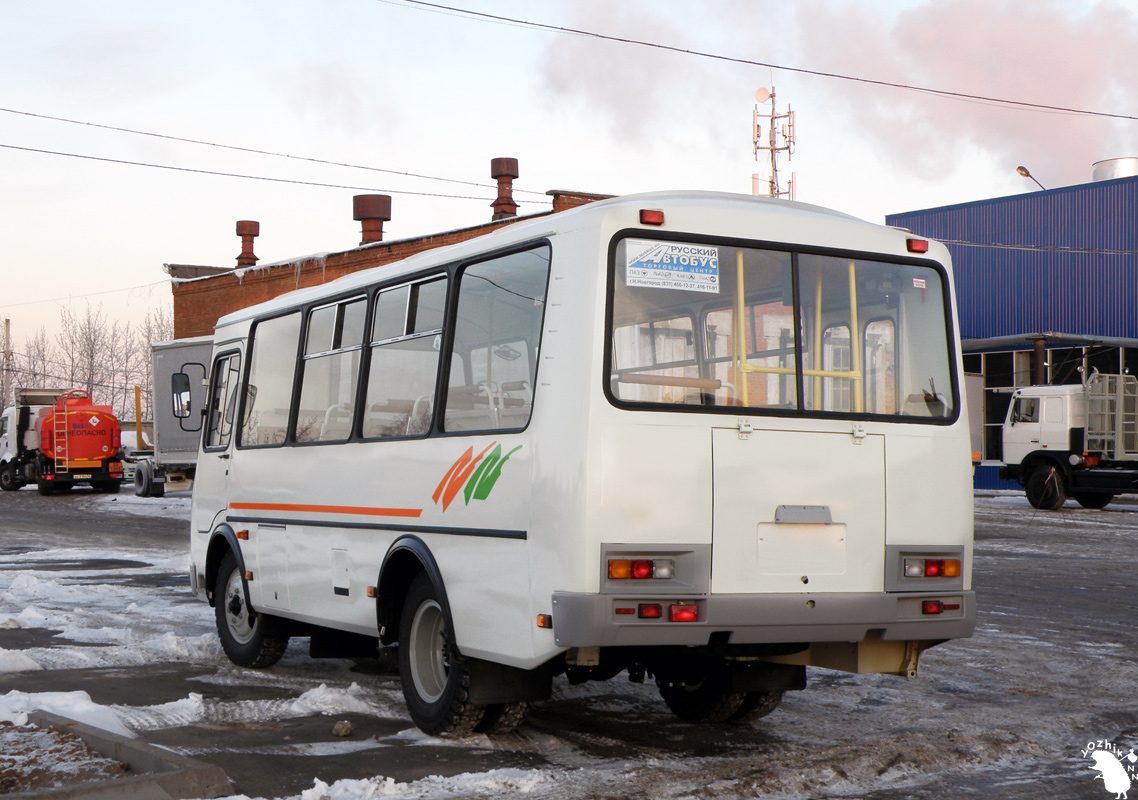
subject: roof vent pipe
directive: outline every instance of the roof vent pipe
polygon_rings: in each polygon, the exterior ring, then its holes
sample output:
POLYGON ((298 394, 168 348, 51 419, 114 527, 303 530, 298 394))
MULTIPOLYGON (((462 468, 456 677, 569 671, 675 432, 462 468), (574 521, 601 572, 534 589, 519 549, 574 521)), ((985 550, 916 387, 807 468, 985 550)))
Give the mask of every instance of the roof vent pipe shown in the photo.
POLYGON ((237 257, 237 263, 239 267, 253 267, 259 259, 254 253, 253 246, 253 239, 259 235, 259 222, 246 220, 236 222, 236 234, 241 237, 242 245, 242 251, 237 257))
POLYGON ((493 212, 492 220, 498 220, 515 217, 517 213, 517 205, 512 196, 512 183, 519 175, 518 160, 514 158, 494 158, 491 162, 491 175, 498 183, 498 196, 492 204, 493 212))
POLYGON ((383 222, 391 220, 391 196, 376 194, 374 195, 357 195, 353 197, 353 219, 361 222, 362 228, 362 239, 359 245, 364 245, 374 242, 380 242, 383 238, 383 222))

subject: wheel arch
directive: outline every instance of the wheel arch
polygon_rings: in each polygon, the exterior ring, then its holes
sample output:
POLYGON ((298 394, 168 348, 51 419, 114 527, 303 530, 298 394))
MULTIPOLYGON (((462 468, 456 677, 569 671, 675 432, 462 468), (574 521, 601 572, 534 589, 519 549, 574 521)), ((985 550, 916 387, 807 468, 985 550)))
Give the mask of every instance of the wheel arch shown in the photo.
POLYGON ((209 605, 214 606, 214 595, 213 588, 216 583, 220 565, 227 552, 233 552, 238 563, 242 578, 242 583, 246 604, 251 607, 248 585, 245 576, 246 569, 243 554, 234 531, 227 523, 222 523, 213 532, 207 549, 205 569, 206 592, 209 605))
POLYGON ((399 624, 406 595, 411 583, 420 572, 426 572, 432 582, 450 630, 455 630, 444 581, 436 560, 425 542, 413 535, 405 535, 396 540, 387 551, 381 566, 377 589, 377 616, 380 632, 380 639, 383 644, 390 644, 399 640, 399 624))
POLYGON ((1065 481, 1070 477, 1070 467, 1066 458, 1067 453, 1059 453, 1039 450, 1031 452, 1022 460, 1020 468, 1021 482, 1026 482, 1027 476, 1035 469, 1041 467, 1049 468, 1053 467, 1061 472, 1065 481))

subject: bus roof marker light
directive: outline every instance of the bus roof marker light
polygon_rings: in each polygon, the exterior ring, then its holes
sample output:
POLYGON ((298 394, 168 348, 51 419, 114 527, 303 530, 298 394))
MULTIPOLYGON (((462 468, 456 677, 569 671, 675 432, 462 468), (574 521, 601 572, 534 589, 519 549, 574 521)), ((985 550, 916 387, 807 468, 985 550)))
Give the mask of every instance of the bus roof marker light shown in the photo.
POLYGON ((659 226, 664 224, 665 219, 663 210, 655 209, 641 209, 639 212, 640 223, 644 225, 654 225, 659 226))
POLYGON ((908 252, 922 254, 928 252, 930 244, 928 240, 916 238, 908 238, 906 241, 908 252))

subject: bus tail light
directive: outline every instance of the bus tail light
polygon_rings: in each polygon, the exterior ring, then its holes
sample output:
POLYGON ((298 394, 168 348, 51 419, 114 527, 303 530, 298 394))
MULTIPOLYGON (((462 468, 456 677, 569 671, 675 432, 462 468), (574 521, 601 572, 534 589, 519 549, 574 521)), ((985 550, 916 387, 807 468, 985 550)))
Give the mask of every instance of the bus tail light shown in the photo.
POLYGON ((908 238, 906 241, 908 251, 912 253, 927 253, 929 249, 929 241, 924 239, 914 238, 908 238))
POLYGON ((686 603, 684 604, 674 604, 670 606, 670 622, 698 622, 698 607, 694 604, 686 603))
POLYGON ((663 614, 663 610, 662 605, 655 603, 641 603, 638 607, 638 612, 637 616, 642 619, 649 619, 662 618, 663 614))
POLYGON ((639 213, 640 223, 646 225, 663 225, 665 220, 663 210, 651 209, 641 209, 639 213))
POLYGON ((607 563, 607 574, 609 579, 618 580, 631 579, 635 580, 654 579, 672 579, 674 575, 674 559, 609 559, 607 563))
POLYGON ((909 578, 936 577, 954 578, 961 576, 961 563, 959 559, 937 559, 915 558, 910 557, 904 559, 904 577, 909 578))
POLYGON ((944 610, 944 603, 939 600, 924 600, 922 603, 922 613, 926 615, 934 615, 942 613, 944 610))

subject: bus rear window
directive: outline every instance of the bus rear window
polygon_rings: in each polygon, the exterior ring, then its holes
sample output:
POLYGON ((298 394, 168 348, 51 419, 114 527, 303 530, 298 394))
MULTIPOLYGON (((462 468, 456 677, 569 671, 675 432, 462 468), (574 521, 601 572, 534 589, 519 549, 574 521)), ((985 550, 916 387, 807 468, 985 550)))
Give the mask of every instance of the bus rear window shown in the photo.
POLYGON ((610 392, 618 403, 711 408, 721 407, 866 415, 946 418, 956 414, 946 316, 946 292, 941 273, 931 266, 710 244, 624 239, 615 250, 610 339, 610 392))

